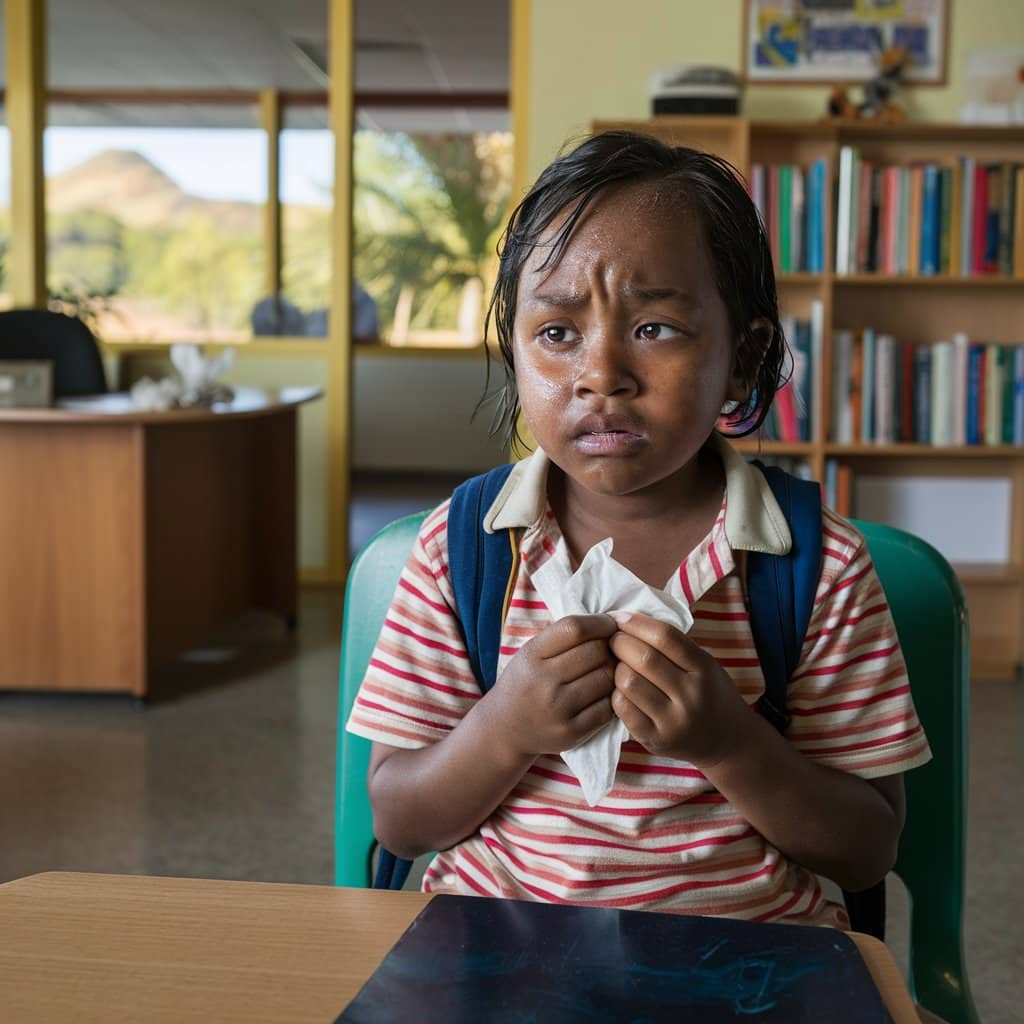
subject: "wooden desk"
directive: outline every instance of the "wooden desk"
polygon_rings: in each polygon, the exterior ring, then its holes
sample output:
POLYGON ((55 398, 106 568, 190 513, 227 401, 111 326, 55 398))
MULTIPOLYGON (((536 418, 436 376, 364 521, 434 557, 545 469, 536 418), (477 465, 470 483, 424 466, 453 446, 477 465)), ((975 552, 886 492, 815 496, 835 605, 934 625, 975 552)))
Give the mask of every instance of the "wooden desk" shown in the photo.
POLYGON ((151 672, 201 641, 218 621, 247 608, 266 608, 294 621, 297 603, 296 488, 296 408, 321 394, 316 389, 302 388, 270 393, 240 388, 234 401, 212 407, 157 413, 135 413, 123 394, 68 401, 55 410, 0 410, 0 557, 3 563, 0 602, 0 689, 123 691, 145 697, 151 672))
MULTIPOLYGON (((427 901, 426 895, 328 887, 122 876, 49 873, 0 884, 0 1019, 9 1024, 55 1021, 228 1022, 333 1021, 427 901)), ((896 1024, 918 1024, 918 1019, 895 964, 884 945, 871 937, 854 936, 896 1024)))

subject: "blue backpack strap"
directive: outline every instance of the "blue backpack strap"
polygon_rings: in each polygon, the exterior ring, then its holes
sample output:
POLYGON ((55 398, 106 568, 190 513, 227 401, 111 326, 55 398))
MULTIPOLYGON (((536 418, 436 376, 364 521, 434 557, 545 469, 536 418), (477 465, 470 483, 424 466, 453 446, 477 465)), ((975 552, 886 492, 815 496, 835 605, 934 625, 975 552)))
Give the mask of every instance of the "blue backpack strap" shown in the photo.
POLYGON ((483 528, 483 518, 506 481, 513 466, 506 464, 464 482, 453 492, 447 522, 447 537, 450 579, 454 593, 457 613, 474 674, 484 693, 496 682, 504 601, 514 558, 507 530, 487 534, 483 528))
POLYGON ((780 556, 750 551, 747 562, 747 585, 751 629, 765 679, 765 691, 755 707, 773 726, 784 732, 790 720, 787 710, 787 686, 796 669, 811 616, 821 568, 822 542, 822 519, 820 487, 817 483, 801 480, 775 467, 767 467, 757 463, 790 527, 792 547, 788 555, 780 556))
MULTIPOLYGON (((447 531, 449 574, 456 600, 456 609, 474 674, 484 693, 492 687, 496 679, 504 599, 513 562, 512 550, 506 530, 490 535, 483 530, 483 518, 509 475, 513 465, 507 464, 463 482, 454 491, 449 508, 447 531)), ((407 878, 413 863, 381 847, 372 888, 400 890, 407 878)))

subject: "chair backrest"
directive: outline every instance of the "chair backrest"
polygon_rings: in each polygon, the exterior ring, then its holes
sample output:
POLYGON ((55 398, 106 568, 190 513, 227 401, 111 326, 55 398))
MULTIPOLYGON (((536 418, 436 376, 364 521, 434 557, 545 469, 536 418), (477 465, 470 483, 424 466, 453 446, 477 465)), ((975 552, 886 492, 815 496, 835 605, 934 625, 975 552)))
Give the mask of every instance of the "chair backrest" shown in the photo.
POLYGON ((367 888, 372 883, 371 860, 374 847, 372 814, 366 784, 371 743, 367 740, 347 733, 344 727, 380 632, 401 573, 426 512, 422 512, 396 520, 373 537, 354 561, 349 572, 345 595, 340 674, 335 832, 335 884, 367 888))
POLYGON ((108 390, 103 364, 98 345, 91 331, 81 320, 44 309, 19 309, 0 313, 0 360, 43 360, 53 362, 53 398, 76 397, 104 393, 108 390))
POLYGON ((907 665, 915 705, 932 749, 933 761, 906 774, 907 817, 895 870, 907 887, 910 898, 910 988, 917 1001, 952 1024, 977 1024, 978 1019, 971 995, 963 949, 963 907, 965 868, 968 749, 969 643, 966 601, 958 578, 944 557, 924 541, 901 530, 875 523, 854 521, 864 536, 890 606, 907 665))
MULTIPOLYGON (((968 645, 966 605, 959 582, 946 560, 925 542, 903 531, 873 523, 856 522, 864 534, 891 608, 909 671, 915 703, 933 751, 932 762, 906 775, 908 812, 896 870, 907 886, 911 899, 910 986, 918 1001, 953 1024, 977 1024, 964 961, 962 921, 965 859, 968 645)), ((341 656, 335 836, 335 884, 365 887, 371 884, 372 816, 366 785, 370 742, 344 732, 344 725, 375 644, 403 566, 426 512, 394 521, 369 542, 351 567, 346 594, 341 656)))

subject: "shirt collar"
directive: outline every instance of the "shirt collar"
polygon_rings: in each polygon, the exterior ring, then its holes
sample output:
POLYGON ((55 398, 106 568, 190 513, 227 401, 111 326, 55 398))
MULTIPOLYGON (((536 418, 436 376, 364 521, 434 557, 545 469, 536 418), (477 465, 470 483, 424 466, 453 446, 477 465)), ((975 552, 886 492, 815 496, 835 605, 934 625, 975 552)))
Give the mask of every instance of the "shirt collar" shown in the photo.
MULTIPOLYGON (((724 527, 727 540, 733 549, 768 553, 777 555, 789 553, 792 543, 789 526, 762 473, 745 460, 722 436, 716 433, 709 441, 722 459, 726 480, 727 501, 724 527)), ((484 517, 484 530, 490 533, 505 529, 528 528, 540 522, 547 506, 547 477, 551 459, 538 447, 533 454, 516 464, 484 517)))

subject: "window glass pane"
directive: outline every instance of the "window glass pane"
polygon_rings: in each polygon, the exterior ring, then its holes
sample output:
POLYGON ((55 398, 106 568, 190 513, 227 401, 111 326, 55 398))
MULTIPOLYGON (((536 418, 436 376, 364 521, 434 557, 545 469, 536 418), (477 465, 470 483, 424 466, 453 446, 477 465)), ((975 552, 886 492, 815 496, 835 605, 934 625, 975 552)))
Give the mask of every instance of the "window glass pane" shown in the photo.
POLYGON ((263 333, 323 337, 327 336, 331 265, 331 223, 333 199, 334 146, 328 123, 326 106, 288 106, 283 112, 280 140, 280 188, 282 245, 281 297, 276 322, 271 321, 263 333))
POLYGON ((113 123, 103 110, 67 104, 52 107, 44 140, 48 253, 48 287, 57 305, 84 318, 103 339, 142 341, 242 341, 252 336, 252 313, 264 290, 266 275, 263 231, 267 168, 266 137, 259 127, 255 108, 132 107, 113 123))
MULTIPOLYGON (((10 149, 9 134, 6 123, 6 112, 4 104, 0 101, 0 310, 9 309, 11 305, 8 280, 9 255, 10 251, 10 149)), ((4 58, 6 54, 5 25, 5 9, 3 0, 0 0, 0 57, 0 91, 6 84, 4 58)))
POLYGON ((497 272, 496 243, 506 219, 511 192, 512 136, 506 131, 483 131, 466 134, 362 130, 356 132, 354 148, 354 269, 356 278, 377 305, 382 339, 393 345, 418 344, 472 346, 482 342, 484 311, 497 272))

